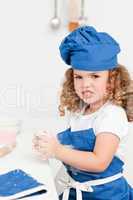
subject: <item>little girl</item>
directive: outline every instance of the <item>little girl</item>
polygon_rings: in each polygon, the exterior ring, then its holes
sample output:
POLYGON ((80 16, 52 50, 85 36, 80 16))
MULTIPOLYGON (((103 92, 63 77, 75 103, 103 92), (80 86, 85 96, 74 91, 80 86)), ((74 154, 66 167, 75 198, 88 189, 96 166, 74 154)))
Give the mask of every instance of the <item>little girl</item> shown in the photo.
POLYGON ((45 160, 53 156, 57 159, 61 160, 66 167, 69 181, 65 183, 66 187, 64 191, 59 197, 60 200, 133 200, 133 190, 126 180, 123 176, 124 154, 124 145, 125 139, 128 133, 128 121, 133 121, 133 94, 132 81, 126 68, 117 62, 117 55, 120 51, 119 45, 109 34, 102 32, 97 32, 92 26, 85 26, 77 29, 69 34, 62 42, 60 46, 60 50, 61 56, 65 63, 72 66, 66 72, 61 95, 59 108, 61 115, 69 114, 69 128, 58 134, 56 138, 48 135, 44 133, 40 140, 34 139, 34 147, 42 155, 45 160))

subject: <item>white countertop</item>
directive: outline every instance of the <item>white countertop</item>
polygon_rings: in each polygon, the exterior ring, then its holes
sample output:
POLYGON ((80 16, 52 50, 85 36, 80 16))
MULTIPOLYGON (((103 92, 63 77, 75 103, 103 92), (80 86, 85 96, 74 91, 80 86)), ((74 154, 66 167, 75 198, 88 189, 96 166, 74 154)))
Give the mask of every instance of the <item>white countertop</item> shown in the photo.
MULTIPOLYGON (((39 181, 45 184, 48 189, 48 193, 44 196, 46 197, 35 199, 37 200, 58 200, 58 199, 54 183, 53 178, 53 177, 50 166, 48 161, 43 161, 39 159, 37 155, 33 152, 32 147, 32 133, 28 132, 24 132, 19 135, 17 139, 17 147, 9 154, 1 158, 0 159, 0 174, 4 173, 10 170, 19 168, 30 174, 34 177, 39 181)), ((27 197, 26 200, 31 200, 36 198, 35 197, 33 198, 27 197)))

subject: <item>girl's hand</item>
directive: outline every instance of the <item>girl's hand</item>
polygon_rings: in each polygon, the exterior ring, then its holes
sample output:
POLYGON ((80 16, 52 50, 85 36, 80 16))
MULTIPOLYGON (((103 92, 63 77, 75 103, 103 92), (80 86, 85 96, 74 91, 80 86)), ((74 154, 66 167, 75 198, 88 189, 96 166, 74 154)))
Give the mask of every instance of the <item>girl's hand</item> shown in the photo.
POLYGON ((45 160, 53 157, 56 157, 56 154, 60 147, 60 144, 57 139, 56 136, 52 136, 45 132, 42 133, 42 134, 35 136, 35 138, 33 140, 33 146, 36 151, 40 154, 41 158, 45 160))

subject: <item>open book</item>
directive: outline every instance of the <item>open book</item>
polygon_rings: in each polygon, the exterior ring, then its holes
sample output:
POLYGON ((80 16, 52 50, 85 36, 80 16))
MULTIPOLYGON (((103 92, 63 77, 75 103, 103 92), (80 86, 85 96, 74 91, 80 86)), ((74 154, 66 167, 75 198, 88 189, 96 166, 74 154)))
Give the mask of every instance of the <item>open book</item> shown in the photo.
POLYGON ((0 175, 0 200, 12 200, 23 199, 24 197, 28 197, 38 195, 40 194, 41 195, 47 192, 46 186, 43 184, 39 182, 34 178, 30 175, 24 172, 24 171, 20 169, 16 169, 11 171, 10 171, 4 174, 0 175))

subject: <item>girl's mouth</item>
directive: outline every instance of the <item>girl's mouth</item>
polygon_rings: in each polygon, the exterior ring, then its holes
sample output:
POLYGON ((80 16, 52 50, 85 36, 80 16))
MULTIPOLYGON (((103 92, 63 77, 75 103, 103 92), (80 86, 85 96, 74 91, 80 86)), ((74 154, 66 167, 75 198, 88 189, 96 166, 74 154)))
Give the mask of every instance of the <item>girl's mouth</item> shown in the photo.
POLYGON ((82 92, 83 97, 90 97, 93 93, 93 92, 89 90, 86 90, 82 92))
POLYGON ((83 96, 85 94, 92 94, 93 92, 89 90, 86 90, 82 92, 83 96))

